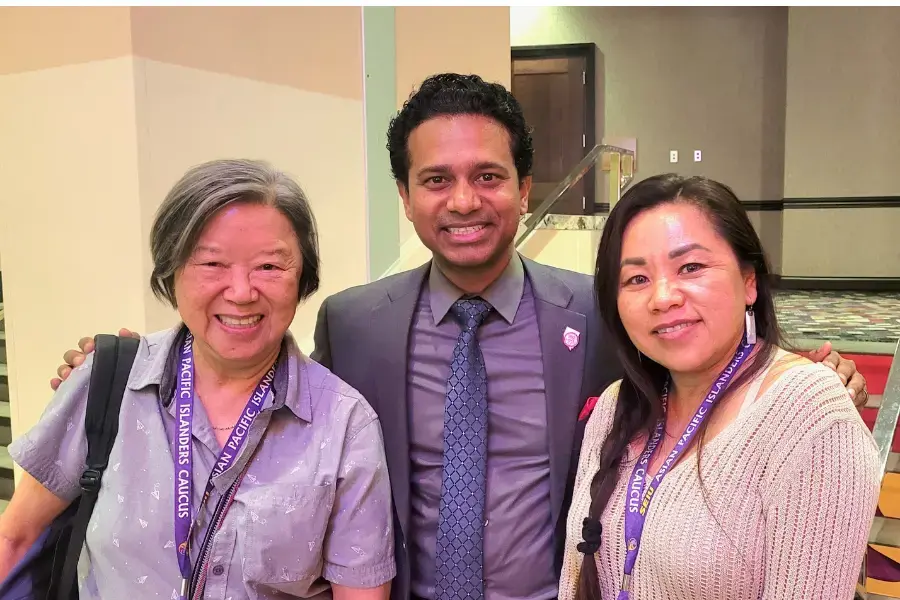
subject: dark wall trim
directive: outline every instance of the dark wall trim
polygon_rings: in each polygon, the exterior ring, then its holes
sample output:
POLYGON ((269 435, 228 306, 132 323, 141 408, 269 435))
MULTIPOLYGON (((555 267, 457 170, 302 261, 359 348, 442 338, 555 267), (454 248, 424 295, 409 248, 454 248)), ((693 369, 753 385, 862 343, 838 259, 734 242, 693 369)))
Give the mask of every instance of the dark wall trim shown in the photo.
MULTIPOLYGON (((584 108, 585 118, 585 156, 596 144, 596 58, 597 46, 593 43, 575 43, 571 44, 529 46, 511 46, 511 56, 513 60, 522 59, 585 57, 585 104, 584 108)), ((595 178, 590 170, 583 180, 585 184, 585 201, 584 214, 594 214, 595 210, 594 202, 597 196, 595 178)))
POLYGON ((858 278, 846 277, 822 278, 775 276, 773 282, 778 289, 787 290, 809 290, 842 291, 891 292, 900 291, 900 278, 858 278))
MULTIPOLYGON (((783 203, 780 200, 776 201, 742 201, 741 203, 746 211, 752 211, 767 212, 771 211, 780 212, 783 208, 783 203)), ((599 214, 609 213, 610 209, 609 203, 595 203, 595 212, 599 214)))
MULTIPOLYGON (((802 209, 874 208, 900 208, 900 196, 872 196, 868 197, 831 197, 809 198, 786 198, 782 200, 760 201, 742 201, 741 203, 746 210, 763 212, 802 209)), ((609 205, 597 203, 595 207, 597 212, 609 212, 609 205)))
POLYGON ((573 43, 569 44, 546 45, 514 46, 510 47, 514 58, 548 58, 571 57, 585 56, 589 54, 593 54, 596 48, 595 43, 573 43))
POLYGON ((747 211, 776 211, 802 209, 835 209, 858 208, 900 208, 900 196, 862 196, 858 197, 824 197, 786 198, 776 201, 741 201, 747 211))
POLYGON ((900 208, 900 196, 861 196, 857 197, 821 197, 787 198, 783 200, 784 210, 805 209, 826 209, 849 208, 900 208))
POLYGON ((776 201, 742 201, 742 204, 747 211, 758 211, 762 212, 777 211, 783 211, 783 202, 779 200, 776 201))

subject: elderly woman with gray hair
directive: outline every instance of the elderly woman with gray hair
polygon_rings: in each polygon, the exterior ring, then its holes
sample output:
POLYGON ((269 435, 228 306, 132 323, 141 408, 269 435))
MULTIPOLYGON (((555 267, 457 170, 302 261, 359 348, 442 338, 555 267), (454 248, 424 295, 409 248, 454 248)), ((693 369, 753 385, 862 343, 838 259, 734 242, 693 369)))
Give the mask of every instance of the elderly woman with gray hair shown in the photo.
MULTIPOLYGON (((326 598, 362 600, 387 598, 395 572, 391 500, 380 426, 374 411, 356 391, 302 354, 288 330, 298 304, 318 288, 318 248, 314 219, 305 196, 293 180, 263 163, 227 159, 194 167, 174 186, 157 213, 151 236, 153 293, 177 307, 183 324, 142 338, 121 407, 120 428, 86 538, 87 573, 80 584, 80 598, 326 598)), ((0 522, 0 581, 49 523, 77 497, 86 455, 84 416, 92 363, 91 356, 62 384, 39 423, 10 447, 10 454, 26 472, 0 522)))

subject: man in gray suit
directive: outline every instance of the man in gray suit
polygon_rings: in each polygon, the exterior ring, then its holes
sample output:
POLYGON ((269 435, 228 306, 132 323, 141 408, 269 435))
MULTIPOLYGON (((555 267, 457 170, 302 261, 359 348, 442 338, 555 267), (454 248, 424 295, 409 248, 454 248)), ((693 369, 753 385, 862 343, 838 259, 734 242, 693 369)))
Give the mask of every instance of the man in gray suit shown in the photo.
POLYGON ((314 357, 362 393, 380 414, 398 522, 398 575, 393 585, 397 598, 456 598, 462 592, 449 582, 438 582, 442 490, 450 487, 444 476, 445 449, 451 450, 445 419, 452 358, 463 328, 450 310, 461 298, 480 297, 493 308, 478 328, 477 340, 487 377, 487 441, 482 505, 481 558, 485 598, 556 598, 570 479, 576 466, 581 433, 576 417, 585 400, 621 376, 612 345, 606 342, 593 301, 591 277, 538 264, 519 255, 513 247, 519 221, 527 209, 533 152, 530 135, 516 100, 501 85, 484 83, 479 77, 444 74, 427 79, 391 123, 388 136, 392 168, 406 213, 434 260, 419 268, 333 295, 322 304, 316 329, 314 357))
MULTIPOLYGON (((408 217, 434 259, 419 268, 335 294, 324 301, 318 316, 313 357, 362 393, 378 413, 382 425, 395 508, 398 574, 392 587, 392 599, 454 600, 460 598, 549 600, 556 597, 566 519, 583 430, 579 415, 586 400, 621 376, 619 363, 595 309, 591 277, 535 263, 517 253, 513 244, 520 218, 527 210, 533 154, 531 138, 518 103, 506 89, 473 76, 442 74, 427 79, 390 124, 388 139, 392 170, 408 217)), ((828 359, 857 393, 865 384, 852 363, 831 352, 828 359)), ((84 357, 71 350, 59 373, 62 378, 84 357)))

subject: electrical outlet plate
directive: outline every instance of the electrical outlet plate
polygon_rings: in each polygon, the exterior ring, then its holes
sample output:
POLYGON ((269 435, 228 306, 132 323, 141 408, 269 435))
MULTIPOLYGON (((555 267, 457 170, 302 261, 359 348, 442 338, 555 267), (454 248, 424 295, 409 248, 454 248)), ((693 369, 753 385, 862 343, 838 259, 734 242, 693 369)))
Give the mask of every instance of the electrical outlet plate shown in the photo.
POLYGON ((701 162, 702 158, 702 154, 701 150, 695 150, 694 153, 694 161, 697 162, 701 162))
POLYGON ((677 163, 678 161, 678 151, 676 150, 671 150, 670 153, 670 163, 677 163))

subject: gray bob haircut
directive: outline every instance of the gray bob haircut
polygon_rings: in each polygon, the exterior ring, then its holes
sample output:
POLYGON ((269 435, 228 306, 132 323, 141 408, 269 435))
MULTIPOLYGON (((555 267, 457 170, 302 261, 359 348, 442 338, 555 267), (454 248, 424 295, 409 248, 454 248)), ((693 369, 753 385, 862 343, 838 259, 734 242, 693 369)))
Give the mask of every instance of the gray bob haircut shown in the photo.
POLYGON ((319 253, 316 223, 307 199, 299 185, 287 175, 264 161, 239 160, 216 160, 193 167, 175 184, 157 211, 151 232, 150 240, 153 268, 150 285, 155 296, 177 308, 174 285, 176 271, 184 265, 193 251, 204 227, 222 208, 237 203, 254 203, 268 205, 278 209, 290 222, 297 236, 302 257, 302 267, 298 290, 298 303, 313 294, 319 287, 319 253))

